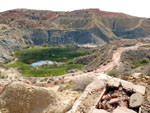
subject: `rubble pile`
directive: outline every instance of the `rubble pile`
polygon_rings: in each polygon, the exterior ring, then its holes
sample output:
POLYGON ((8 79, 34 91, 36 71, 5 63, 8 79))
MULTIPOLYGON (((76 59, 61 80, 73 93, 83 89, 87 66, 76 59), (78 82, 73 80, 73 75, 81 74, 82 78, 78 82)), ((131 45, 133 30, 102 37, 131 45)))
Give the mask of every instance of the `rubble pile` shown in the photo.
MULTIPOLYGON (((106 93, 103 95, 101 99, 98 103, 96 107, 98 108, 96 109, 104 109, 108 111, 108 112, 112 112, 116 107, 117 109, 117 106, 125 107, 129 107, 130 97, 132 93, 131 92, 127 92, 127 91, 123 89, 124 88, 120 86, 119 88, 111 88, 107 87, 106 93)), ((138 106, 134 106, 132 107, 137 107, 138 106)), ((130 105, 132 106, 132 104, 130 105)))
POLYGON ((145 88, 144 86, 139 85, 135 85, 130 82, 115 78, 111 77, 107 75, 103 75, 103 76, 98 79, 100 79, 105 81, 106 83, 106 85, 101 94, 97 102, 95 107, 92 111, 91 113, 125 113, 141 113, 142 106, 144 102, 145 88))

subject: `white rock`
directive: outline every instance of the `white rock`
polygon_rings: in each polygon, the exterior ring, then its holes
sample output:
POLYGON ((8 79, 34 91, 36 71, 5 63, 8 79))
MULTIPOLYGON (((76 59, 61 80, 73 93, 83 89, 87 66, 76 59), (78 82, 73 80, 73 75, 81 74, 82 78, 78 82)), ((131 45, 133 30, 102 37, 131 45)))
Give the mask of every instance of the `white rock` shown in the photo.
POLYGON ((112 112, 115 113, 138 113, 134 111, 125 107, 118 107, 112 112))
POLYGON ((124 89, 131 92, 133 91, 133 84, 130 82, 125 81, 121 81, 121 84, 124 89))
POLYGON ((143 103, 143 99, 144 101, 142 94, 140 93, 135 93, 131 95, 129 105, 131 108, 136 108, 142 105, 143 103))
POLYGON ((112 79, 108 79, 107 83, 109 87, 116 87, 116 88, 120 86, 120 81, 116 79, 110 78, 112 79))
POLYGON ((136 92, 140 93, 144 95, 146 90, 147 89, 143 86, 139 85, 133 85, 133 91, 136 92))

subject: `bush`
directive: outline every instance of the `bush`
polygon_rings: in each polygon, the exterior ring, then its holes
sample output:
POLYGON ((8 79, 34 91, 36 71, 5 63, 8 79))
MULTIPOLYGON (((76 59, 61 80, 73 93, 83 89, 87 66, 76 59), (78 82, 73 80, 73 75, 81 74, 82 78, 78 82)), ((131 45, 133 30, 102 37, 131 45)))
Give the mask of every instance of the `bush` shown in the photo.
POLYGON ((132 67, 135 68, 140 67, 138 66, 143 66, 149 63, 150 61, 148 58, 143 58, 143 59, 135 61, 129 61, 132 63, 132 67))
POLYGON ((143 58, 141 62, 142 64, 146 64, 149 63, 149 59, 145 58, 143 58))
POLYGON ((119 77, 120 76, 119 72, 115 70, 112 70, 107 73, 107 74, 114 77, 119 77))

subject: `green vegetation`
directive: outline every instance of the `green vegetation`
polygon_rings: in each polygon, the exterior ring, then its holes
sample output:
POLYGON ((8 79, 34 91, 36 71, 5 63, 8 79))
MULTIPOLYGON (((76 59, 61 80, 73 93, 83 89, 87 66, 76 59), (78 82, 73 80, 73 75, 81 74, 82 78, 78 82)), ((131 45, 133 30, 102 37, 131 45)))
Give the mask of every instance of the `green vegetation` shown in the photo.
POLYGON ((41 47, 34 47, 36 48, 32 48, 20 51, 17 51, 15 55, 16 55, 16 56, 19 60, 19 61, 29 64, 37 61, 44 60, 48 60, 60 62, 66 62, 73 59, 73 58, 85 55, 87 54, 87 51, 81 49, 67 48, 57 48, 41 47))
POLYGON ((135 61, 131 61, 132 67, 135 68, 141 66, 143 66, 149 63, 150 63, 150 59, 146 58, 143 58, 143 59, 135 61))
POLYGON ((114 77, 119 77, 120 75, 118 71, 116 70, 112 70, 107 73, 107 74, 114 77))
POLYGON ((74 69, 78 69, 82 70, 83 68, 84 67, 80 64, 69 64, 58 66, 51 66, 36 68, 31 66, 31 65, 23 63, 24 62, 17 62, 8 66, 12 67, 16 67, 25 75, 23 76, 34 77, 32 76, 37 77, 42 77, 53 76, 62 75, 67 73, 67 70, 74 69))
POLYGON ((18 59, 18 62, 14 63, 15 64, 10 64, 9 67, 15 67, 19 69, 23 74, 24 76, 33 77, 40 77, 53 76, 62 75, 67 73, 67 70, 76 69, 82 70, 83 69, 83 65, 79 64, 74 64, 74 60, 73 59, 77 57, 82 56, 87 54, 87 51, 81 49, 67 48, 60 48, 56 47, 51 48, 47 47, 34 47, 36 48, 31 48, 16 52, 15 55, 18 59), (41 61, 39 60, 48 60, 60 62, 64 62, 65 64, 57 66, 57 65, 46 66, 40 67, 32 67, 30 64, 37 61, 41 61))

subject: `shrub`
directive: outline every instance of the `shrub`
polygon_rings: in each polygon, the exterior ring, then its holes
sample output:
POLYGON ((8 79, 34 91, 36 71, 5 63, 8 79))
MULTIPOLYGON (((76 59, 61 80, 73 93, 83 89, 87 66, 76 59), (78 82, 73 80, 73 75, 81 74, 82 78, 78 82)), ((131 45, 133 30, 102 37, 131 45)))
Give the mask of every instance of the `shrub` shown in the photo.
POLYGON ((143 58, 141 62, 141 63, 145 64, 149 63, 149 59, 145 58, 143 58))
POLYGON ((150 61, 148 58, 143 58, 143 59, 135 61, 129 61, 132 63, 132 67, 135 68, 141 66, 143 66, 149 63, 150 61))
POLYGON ((112 70, 107 73, 107 74, 114 77, 119 77, 120 76, 119 72, 115 70, 112 70))

